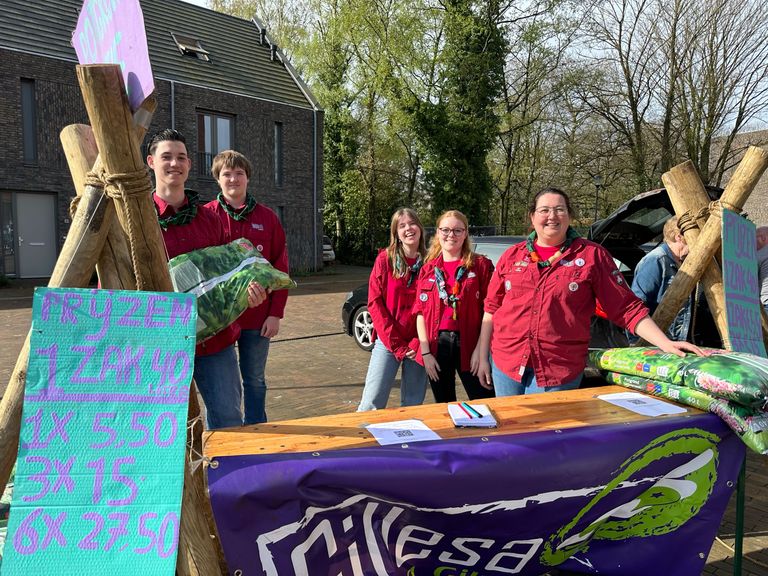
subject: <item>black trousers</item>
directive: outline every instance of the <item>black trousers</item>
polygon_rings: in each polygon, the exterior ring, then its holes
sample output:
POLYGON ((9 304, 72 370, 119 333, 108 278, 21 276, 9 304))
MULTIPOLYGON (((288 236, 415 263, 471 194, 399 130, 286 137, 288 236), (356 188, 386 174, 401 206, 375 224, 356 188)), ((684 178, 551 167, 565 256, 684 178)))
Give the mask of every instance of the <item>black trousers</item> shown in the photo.
POLYGON ((437 351, 435 358, 440 368, 438 380, 429 380, 436 402, 440 403, 456 401, 455 376, 457 372, 470 400, 494 397, 494 391, 484 388, 480 383, 478 378, 469 371, 462 371, 460 357, 460 333, 452 331, 439 331, 437 351))

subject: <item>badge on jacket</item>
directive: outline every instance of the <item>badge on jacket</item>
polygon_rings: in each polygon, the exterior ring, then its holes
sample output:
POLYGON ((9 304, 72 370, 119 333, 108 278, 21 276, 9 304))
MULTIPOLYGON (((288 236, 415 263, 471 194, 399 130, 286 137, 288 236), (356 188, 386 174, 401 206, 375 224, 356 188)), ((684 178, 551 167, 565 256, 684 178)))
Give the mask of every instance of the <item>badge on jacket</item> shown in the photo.
POLYGON ((419 298, 420 298, 420 301, 425 302, 428 300, 428 296, 426 293, 422 293, 419 298))
POLYGON ((264 230, 264 226, 263 224, 255 223, 251 223, 252 229, 254 229, 262 231, 264 230))

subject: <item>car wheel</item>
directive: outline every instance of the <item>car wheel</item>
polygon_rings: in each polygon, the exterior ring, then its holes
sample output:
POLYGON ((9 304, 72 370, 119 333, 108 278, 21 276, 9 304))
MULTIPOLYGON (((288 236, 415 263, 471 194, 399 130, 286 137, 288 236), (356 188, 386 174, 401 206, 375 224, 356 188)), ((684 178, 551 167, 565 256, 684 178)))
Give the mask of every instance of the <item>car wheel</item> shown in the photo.
POLYGON ((356 343, 359 347, 366 351, 371 351, 374 345, 373 336, 373 324, 371 316, 368 310, 367 306, 362 306, 355 311, 353 316, 352 327, 353 336, 356 343))

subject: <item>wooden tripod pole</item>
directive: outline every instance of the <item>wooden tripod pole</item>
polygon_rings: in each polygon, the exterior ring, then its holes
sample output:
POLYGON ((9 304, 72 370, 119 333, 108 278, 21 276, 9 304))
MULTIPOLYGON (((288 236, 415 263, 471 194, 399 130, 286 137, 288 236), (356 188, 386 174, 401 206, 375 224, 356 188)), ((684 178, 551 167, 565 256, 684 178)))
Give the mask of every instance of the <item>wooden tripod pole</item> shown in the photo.
MULTIPOLYGON (((692 219, 709 205, 710 200, 693 164, 690 160, 674 167, 663 175, 662 178, 675 212, 678 217, 688 213, 692 219)), ((723 290, 721 269, 714 257, 704 269, 701 280, 705 296, 725 349, 730 349, 730 344, 725 313, 725 302, 723 290)), ((698 244, 700 233, 699 226, 683 226, 683 234, 691 250, 698 244)), ((673 315, 671 318, 658 318, 659 326, 665 331, 674 319, 673 315)))
MULTIPOLYGON (((98 255, 96 267, 98 273, 100 286, 104 288, 131 290, 136 289, 134 272, 132 266, 127 240, 114 217, 114 205, 111 199, 107 198, 101 188, 86 185, 87 175, 97 162, 98 150, 90 125, 74 124, 64 128, 60 134, 60 139, 67 159, 70 172, 77 192, 83 191, 79 202, 89 204, 84 210, 78 209, 72 220, 85 217, 91 221, 78 226, 77 229, 88 229, 88 225, 98 218, 103 222, 97 229, 106 228, 106 238, 98 255)), ((140 142, 143 138, 146 129, 137 127, 136 141, 140 142)), ((74 253, 70 259, 76 259, 74 253)), ((90 248, 96 250, 98 245, 90 248)))
MULTIPOLYGON (((702 228, 695 246, 692 246, 688 255, 675 276, 661 303, 654 313, 653 319, 663 330, 665 325, 660 323, 663 319, 667 327, 690 294, 707 267, 711 266, 714 256, 721 244, 721 218, 713 213, 702 228)), ((768 166, 768 152, 758 147, 750 147, 731 178, 720 200, 722 205, 740 210, 768 166)))
MULTIPOLYGON (((119 175, 131 183, 115 187, 111 192, 119 222, 129 241, 138 289, 173 292, 161 231, 151 196, 151 183, 138 147, 132 141, 130 129, 131 117, 119 65, 88 65, 75 67, 94 135, 98 145, 106 179, 119 175)), ((204 510, 208 503, 202 492, 201 467, 194 478, 189 466, 184 466, 184 484, 177 573, 184 575, 210 575, 221 574, 218 551, 210 535, 209 527, 204 510)))

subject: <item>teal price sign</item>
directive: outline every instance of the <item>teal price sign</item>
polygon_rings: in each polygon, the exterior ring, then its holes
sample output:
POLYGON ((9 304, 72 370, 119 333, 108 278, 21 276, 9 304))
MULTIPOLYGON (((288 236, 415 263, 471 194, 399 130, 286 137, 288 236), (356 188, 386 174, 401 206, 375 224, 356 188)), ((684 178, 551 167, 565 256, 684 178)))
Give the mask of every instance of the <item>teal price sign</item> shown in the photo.
POLYGON ((766 352, 762 336, 760 292, 756 254, 756 230, 754 224, 733 211, 722 209, 722 244, 723 282, 726 310, 726 316, 731 346, 731 350, 766 357, 766 352))
POLYGON ((186 294, 99 290, 38 288, 35 292, 29 364, 16 476, 1 576, 15 576, 56 573, 82 576, 112 574, 145 576, 174 574, 177 549, 186 441, 186 420, 190 382, 192 378, 197 314, 195 298, 186 294))

